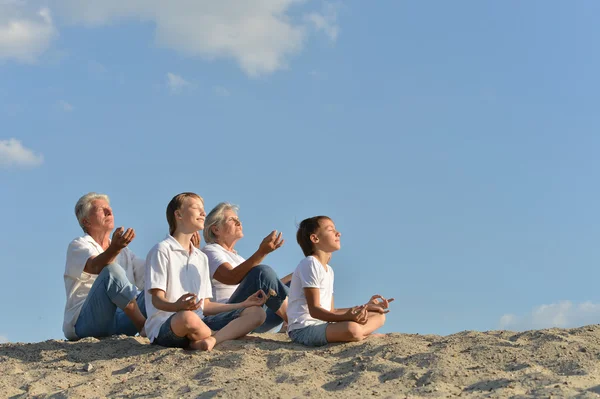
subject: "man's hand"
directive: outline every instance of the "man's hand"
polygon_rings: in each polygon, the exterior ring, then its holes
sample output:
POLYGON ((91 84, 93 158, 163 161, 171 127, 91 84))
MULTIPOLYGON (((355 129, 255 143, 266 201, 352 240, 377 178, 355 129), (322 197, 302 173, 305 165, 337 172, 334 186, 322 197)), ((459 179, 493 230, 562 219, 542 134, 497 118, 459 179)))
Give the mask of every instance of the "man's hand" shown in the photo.
POLYGON ((178 311, 183 310, 187 310, 194 311, 198 309, 203 306, 203 299, 198 300, 197 295, 190 293, 186 293, 179 298, 175 303, 178 311))
POLYGON ((135 237, 135 233, 134 229, 128 228, 125 232, 123 227, 118 227, 114 232, 112 237, 110 246, 112 246, 120 251, 124 248, 128 246, 128 245, 135 237))
POLYGON ((277 230, 273 230, 268 236, 264 238, 259 247, 259 251, 264 255, 266 255, 274 251, 279 248, 284 244, 285 240, 282 239, 282 233, 277 234, 277 230))
POLYGON ((199 234, 199 232, 194 232, 191 238, 191 242, 193 246, 199 249, 200 249, 201 238, 199 234))
POLYGON ((369 301, 365 305, 368 311, 370 311, 384 314, 389 312, 388 306, 390 302, 394 301, 394 298, 387 299, 380 295, 373 295, 369 301))
POLYGON ((266 294, 261 290, 260 290, 255 293, 246 299, 242 304, 246 307, 256 306, 260 306, 264 305, 264 304, 268 298, 266 294))
POLYGON ((368 320, 368 314, 367 305, 363 305, 357 306, 351 308, 347 310, 345 314, 348 321, 353 321, 359 324, 364 325, 368 320))

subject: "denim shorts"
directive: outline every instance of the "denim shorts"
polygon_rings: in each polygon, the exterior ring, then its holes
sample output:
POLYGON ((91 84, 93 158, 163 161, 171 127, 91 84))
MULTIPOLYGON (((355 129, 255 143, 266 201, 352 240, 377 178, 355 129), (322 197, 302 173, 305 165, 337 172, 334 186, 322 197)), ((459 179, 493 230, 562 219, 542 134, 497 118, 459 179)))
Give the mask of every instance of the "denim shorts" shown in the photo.
POLYGON ((203 321, 211 330, 216 331, 220 330, 232 321, 240 316, 240 315, 245 308, 240 308, 242 309, 238 309, 220 313, 213 315, 204 317, 203 321))
POLYGON ((172 331, 171 324, 172 318, 178 313, 174 313, 162 324, 157 337, 153 340, 152 344, 154 344, 166 347, 187 348, 190 343, 189 339, 186 337, 182 337, 178 336, 172 331))
POLYGON ((320 323, 322 324, 313 325, 302 328, 289 331, 288 334, 292 341, 298 343, 302 344, 306 346, 322 346, 328 344, 326 336, 326 330, 329 323, 320 323))

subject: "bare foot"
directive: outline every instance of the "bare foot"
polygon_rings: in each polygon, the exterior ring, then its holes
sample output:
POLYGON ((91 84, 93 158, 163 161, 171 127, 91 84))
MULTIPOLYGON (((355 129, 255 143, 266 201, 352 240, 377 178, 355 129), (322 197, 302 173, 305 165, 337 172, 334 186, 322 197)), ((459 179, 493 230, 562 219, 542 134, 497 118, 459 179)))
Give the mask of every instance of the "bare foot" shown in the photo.
POLYGON ((207 338, 199 341, 193 342, 190 346, 191 348, 196 349, 203 351, 211 351, 214 347, 216 344, 216 339, 212 336, 211 336, 207 338))

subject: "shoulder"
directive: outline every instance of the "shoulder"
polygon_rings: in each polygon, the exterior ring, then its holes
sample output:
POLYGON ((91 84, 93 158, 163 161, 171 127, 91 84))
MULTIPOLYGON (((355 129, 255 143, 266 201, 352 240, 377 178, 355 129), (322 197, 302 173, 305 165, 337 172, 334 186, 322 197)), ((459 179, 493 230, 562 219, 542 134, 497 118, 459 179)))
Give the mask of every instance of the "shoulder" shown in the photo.
POLYGON ((318 260, 312 256, 308 256, 303 259, 300 262, 297 267, 297 269, 301 271, 310 270, 319 270, 320 264, 318 260))
POLYGON ((149 252, 149 255, 156 254, 160 253, 166 255, 170 252, 171 252, 171 247, 167 241, 168 240, 163 240, 152 247, 149 252))
POLYGON ((92 247, 92 243, 87 239, 87 236, 82 236, 74 239, 70 242, 68 248, 71 249, 76 249, 88 247, 92 247))
POLYGON ((222 253, 224 252, 224 250, 220 245, 216 244, 206 244, 200 251, 207 255, 211 254, 222 253))

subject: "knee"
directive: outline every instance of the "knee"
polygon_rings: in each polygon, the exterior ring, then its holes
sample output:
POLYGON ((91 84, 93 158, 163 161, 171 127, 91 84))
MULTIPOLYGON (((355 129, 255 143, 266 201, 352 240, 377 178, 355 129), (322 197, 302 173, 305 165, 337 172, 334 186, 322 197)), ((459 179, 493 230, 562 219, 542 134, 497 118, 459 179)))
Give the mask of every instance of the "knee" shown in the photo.
POLYGON ((251 318, 255 321, 257 326, 261 325, 265 322, 266 318, 266 313, 264 309, 262 307, 258 306, 253 306, 245 309, 243 312, 245 315, 251 318))
POLYGON ((194 312, 185 310, 186 311, 179 311, 175 317, 175 321, 180 325, 188 330, 194 330, 200 328, 200 323, 201 321, 198 315, 194 312))
POLYGON ((100 274, 108 275, 109 276, 116 280, 123 280, 129 282, 126 275, 125 271, 120 265, 115 263, 110 263, 112 264, 109 264, 103 268, 100 274))
POLYGON ((256 276, 260 276, 263 280, 274 281, 278 280, 277 274, 276 273, 271 267, 267 265, 262 264, 253 268, 250 272, 252 274, 256 276))

